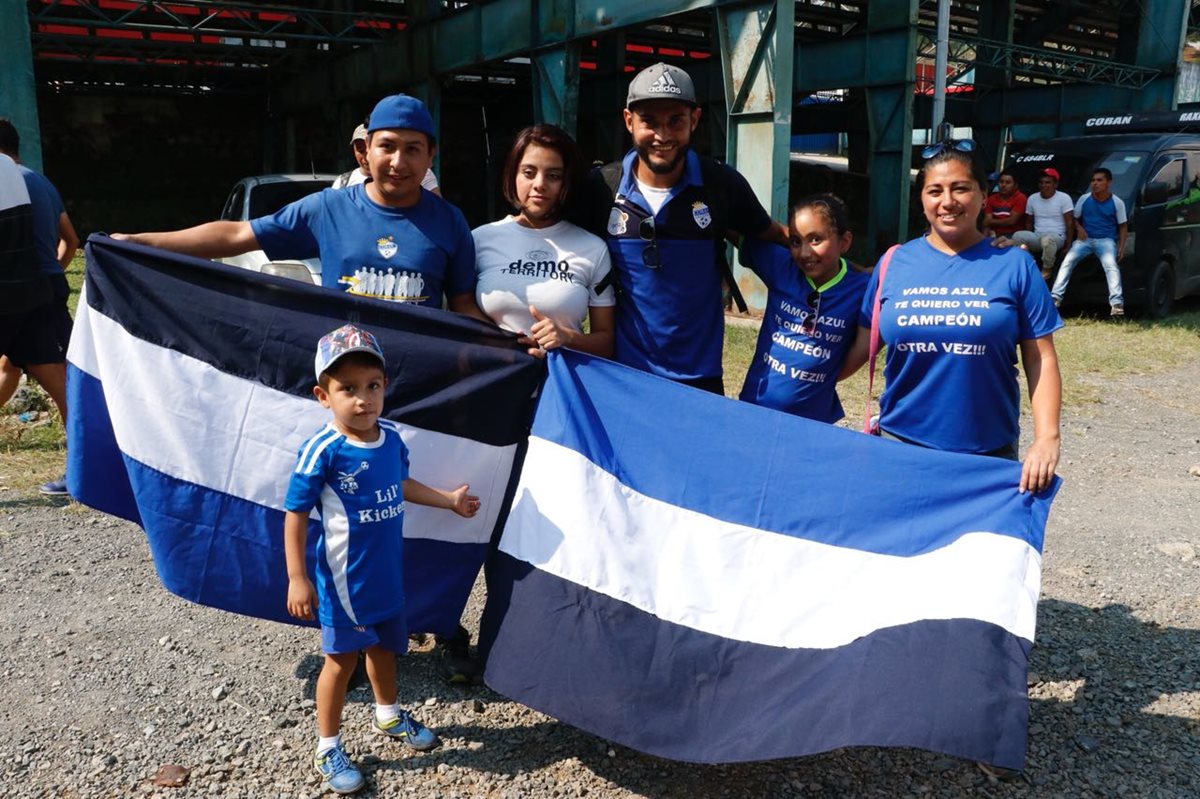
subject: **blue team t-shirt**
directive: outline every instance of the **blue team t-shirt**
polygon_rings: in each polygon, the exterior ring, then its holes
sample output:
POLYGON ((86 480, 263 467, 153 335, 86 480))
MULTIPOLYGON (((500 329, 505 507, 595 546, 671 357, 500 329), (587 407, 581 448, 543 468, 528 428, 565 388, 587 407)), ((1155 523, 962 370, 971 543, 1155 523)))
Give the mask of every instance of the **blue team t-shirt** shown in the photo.
POLYGON ((403 582, 403 481, 408 478, 408 451, 394 422, 379 420, 380 436, 371 445, 350 441, 330 423, 301 446, 285 499, 284 509, 308 514, 315 506, 320 518, 320 531, 316 544, 316 589, 319 601, 318 616, 321 625, 333 627, 370 626, 405 614, 403 582))
POLYGON ((848 270, 843 259, 839 273, 825 285, 815 287, 793 261, 789 250, 774 243, 749 239, 742 246, 751 268, 769 288, 756 350, 740 395, 742 400, 831 424, 845 415, 836 390, 838 372, 855 337, 859 309, 870 276, 848 270), (816 328, 810 336, 802 331, 813 311, 806 299, 815 288, 821 292, 816 328))
POLYGON ((1097 200, 1089 193, 1080 198, 1076 206, 1076 215, 1089 238, 1106 239, 1118 239, 1119 225, 1127 222, 1126 209, 1123 201, 1114 194, 1102 202, 1097 200))
MULTIPOLYGON (((930 448, 983 454, 1015 442, 1019 436, 1019 386, 1016 373, 1018 343, 1048 335, 1063 326, 1045 283, 1029 253, 1017 248, 995 248, 987 239, 953 256, 932 247, 924 237, 907 242, 895 252, 883 282, 880 328, 881 337, 887 346, 884 372, 886 386, 880 400, 882 429, 930 448)), ((863 298, 859 324, 870 328, 879 270, 877 266, 863 298)))
POLYGON ((46 177, 22 165, 18 165, 30 196, 33 220, 35 249, 40 270, 46 274, 63 274, 63 269, 57 254, 60 237, 60 219, 65 207, 58 191, 46 177))
MULTIPOLYGON (((610 212, 605 235, 621 290, 617 293, 617 304, 614 360, 676 381, 721 377, 724 324, 720 274, 717 267, 713 220, 706 187, 702 183, 699 155, 689 149, 684 172, 656 215, 639 189, 632 170, 638 154, 632 150, 624 157, 622 177, 610 212), (653 244, 657 247, 659 267, 646 266, 644 258, 647 247, 653 244), (648 218, 653 219, 653 234, 649 228, 648 218)), ((728 228, 748 236, 760 234, 772 222, 743 177, 729 166, 722 166, 728 207, 728 228)))
POLYGON ((273 215, 252 220, 250 224, 261 248, 271 260, 321 257, 323 286, 387 300, 441 307, 443 293, 448 297, 474 293, 476 280, 474 240, 461 210, 423 189, 416 205, 404 209, 375 204, 367 195, 364 183, 344 189, 327 189, 285 206, 273 215))

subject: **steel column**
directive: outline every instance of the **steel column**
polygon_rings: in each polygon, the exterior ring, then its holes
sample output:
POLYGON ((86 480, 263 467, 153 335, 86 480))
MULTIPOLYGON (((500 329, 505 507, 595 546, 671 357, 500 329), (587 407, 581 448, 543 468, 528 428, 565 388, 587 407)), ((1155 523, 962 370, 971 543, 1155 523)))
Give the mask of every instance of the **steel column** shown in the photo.
POLYGON ((531 69, 534 115, 535 121, 556 124, 574 137, 577 125, 579 90, 579 45, 573 43, 535 53, 531 59, 531 69))
MULTIPOLYGON (((1014 0, 994 0, 994 2, 981 4, 979 8, 979 32, 981 37, 1012 44, 1014 32, 1014 0)), ((978 143, 982 156, 997 168, 1001 167, 1001 158, 1008 131, 1006 115, 990 124, 973 124, 974 138, 978 143)), ((976 63, 974 77, 977 95, 988 87, 1006 87, 1012 84, 1005 69, 976 63)), ((1009 96, 1005 91, 998 100, 1002 104, 1007 103, 1009 96)), ((1033 191, 1033 187, 1022 187, 1027 191, 1033 191)))
POLYGON ((0 116, 7 116, 21 136, 21 162, 35 171, 43 171, 41 139, 28 12, 26 3, 0 2, 0 116))
MULTIPOLYGON (((792 88, 795 4, 793 0, 777 0, 746 7, 717 10, 718 35, 722 65, 727 126, 726 160, 745 176, 757 195, 775 219, 786 219, 788 207, 788 177, 793 96, 792 88)), ((735 275, 749 306, 761 311, 766 303, 766 289, 749 270, 737 265, 735 275)))
POLYGON ((1141 18, 1137 30, 1136 65, 1161 70, 1162 74, 1132 99, 1138 110, 1172 110, 1176 107, 1175 96, 1175 87, 1181 64, 1191 3, 1182 3, 1177 0, 1139 0, 1138 6, 1141 11, 1141 18))

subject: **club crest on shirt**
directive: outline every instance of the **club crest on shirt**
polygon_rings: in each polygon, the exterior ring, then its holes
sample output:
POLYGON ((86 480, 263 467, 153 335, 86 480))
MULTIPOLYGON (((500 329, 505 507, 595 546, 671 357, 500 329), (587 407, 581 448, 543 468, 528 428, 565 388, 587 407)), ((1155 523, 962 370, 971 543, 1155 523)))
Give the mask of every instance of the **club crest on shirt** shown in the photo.
POLYGON ((352 472, 338 472, 338 479, 339 489, 348 494, 353 494, 357 491, 359 487, 355 478, 359 474, 369 468, 369 463, 366 461, 362 461, 357 469, 352 472))
POLYGON ((701 229, 705 229, 711 224, 712 220, 710 209, 703 201, 698 201, 692 204, 692 211, 693 217, 696 223, 701 229))
POLYGON ((395 255, 398 250, 398 247, 394 240, 394 236, 388 236, 377 239, 377 247, 379 252, 385 259, 389 259, 395 255))
POLYGON ((627 225, 629 217, 628 213, 622 211, 618 208, 614 207, 611 212, 607 227, 608 234, 615 236, 624 234, 627 230, 627 225))

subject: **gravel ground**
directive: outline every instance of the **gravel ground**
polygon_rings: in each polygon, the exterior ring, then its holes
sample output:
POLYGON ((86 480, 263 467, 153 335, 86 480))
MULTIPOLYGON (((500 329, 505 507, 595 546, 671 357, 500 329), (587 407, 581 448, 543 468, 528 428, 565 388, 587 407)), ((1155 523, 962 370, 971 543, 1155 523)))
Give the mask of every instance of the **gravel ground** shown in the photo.
MULTIPOLYGON (((1027 771, 1015 779, 999 781, 958 759, 909 750, 854 749, 808 758, 724 767, 686 765, 637 754, 556 722, 482 688, 454 688, 440 682, 435 653, 417 650, 401 665, 401 699, 443 735, 444 747, 420 755, 369 732, 370 696, 365 689, 350 695, 343 738, 368 775, 364 796, 508 797, 923 796, 1183 797, 1200 795, 1200 475, 1200 406, 1200 363, 1184 369, 1105 386, 1103 403, 1064 416, 1064 488, 1052 512, 1044 562, 1043 598, 1029 682, 1031 715, 1027 771)), ((325 794, 308 762, 314 741, 313 687, 320 661, 313 632, 238 617, 183 602, 160 587, 140 529, 75 504, 58 506, 0 489, 0 604, 9 621, 0 628, 0 666, 8 696, 0 711, 0 797, 317 797, 325 794), (165 765, 189 770, 182 788, 155 785, 155 777, 165 765)), ((476 619, 483 598, 477 589, 467 619, 476 619)))

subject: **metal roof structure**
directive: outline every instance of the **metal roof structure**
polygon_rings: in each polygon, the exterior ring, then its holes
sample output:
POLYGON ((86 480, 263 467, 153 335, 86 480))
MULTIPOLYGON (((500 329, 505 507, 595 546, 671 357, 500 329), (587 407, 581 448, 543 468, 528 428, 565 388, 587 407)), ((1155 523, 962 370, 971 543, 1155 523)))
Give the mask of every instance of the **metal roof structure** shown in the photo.
MULTIPOLYGON (((852 169, 872 175, 868 239, 881 242, 904 232, 913 129, 927 127, 934 74, 933 43, 938 0, 415 0, 320 0, 286 3, 251 0, 31 0, 0 5, 0 100, 27 133, 37 133, 36 97, 243 97, 264 107, 289 153, 296 146, 295 119, 341 129, 374 98, 402 88, 425 97, 436 111, 446 102, 518 112, 530 102, 533 118, 559 122, 578 133, 596 157, 608 158, 625 145, 620 113, 627 74, 662 59, 689 67, 705 100, 707 147, 738 165, 779 215, 787 205, 788 140, 793 132, 823 130, 849 133, 852 169), (829 102, 794 111, 811 94, 829 102)), ((1088 114, 1172 108, 1184 36, 1189 26, 1200 25, 1197 0, 950 0, 949 117, 955 125, 972 126, 985 152, 998 154, 1006 138, 1064 134, 1088 114)), ((328 135, 327 146, 345 158, 341 136, 328 135)))

